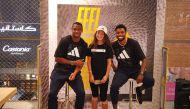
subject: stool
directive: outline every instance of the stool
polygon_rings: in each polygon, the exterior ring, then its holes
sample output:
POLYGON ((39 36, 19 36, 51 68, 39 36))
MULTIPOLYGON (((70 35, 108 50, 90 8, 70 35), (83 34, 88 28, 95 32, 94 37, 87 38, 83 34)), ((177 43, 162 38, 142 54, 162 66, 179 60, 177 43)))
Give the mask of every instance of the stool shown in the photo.
MULTIPOLYGON (((134 90, 133 92, 134 88, 134 83, 132 82, 137 81, 132 78, 130 78, 128 79, 129 83, 129 109, 132 109, 132 101, 135 100, 136 101, 138 99, 133 99, 133 94, 134 90)), ((137 85, 138 87, 143 85, 141 84, 143 83, 138 83, 137 85)))
POLYGON ((133 89, 134 91, 133 85, 134 79, 130 78, 128 79, 129 83, 129 109, 132 109, 132 105, 133 97, 133 89))
POLYGON ((70 109, 71 101, 69 99, 69 86, 67 82, 65 84, 65 98, 64 105, 64 109, 70 109))

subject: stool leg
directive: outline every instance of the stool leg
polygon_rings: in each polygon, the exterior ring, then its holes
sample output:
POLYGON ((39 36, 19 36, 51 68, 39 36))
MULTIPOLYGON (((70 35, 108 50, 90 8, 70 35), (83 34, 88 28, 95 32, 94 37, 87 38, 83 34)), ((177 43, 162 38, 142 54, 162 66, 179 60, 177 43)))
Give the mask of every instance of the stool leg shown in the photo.
POLYGON ((133 83, 134 82, 130 81, 129 94, 129 109, 132 109, 132 105, 133 95, 133 83))
POLYGON ((68 83, 66 83, 65 90, 65 105, 64 109, 69 109, 69 87, 68 83))

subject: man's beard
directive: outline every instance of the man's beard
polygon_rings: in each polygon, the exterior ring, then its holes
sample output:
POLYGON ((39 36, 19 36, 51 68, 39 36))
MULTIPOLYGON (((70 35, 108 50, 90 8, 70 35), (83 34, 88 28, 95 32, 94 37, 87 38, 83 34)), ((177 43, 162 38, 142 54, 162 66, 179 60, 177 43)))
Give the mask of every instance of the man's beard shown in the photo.
POLYGON ((80 38, 81 34, 73 34, 72 36, 75 38, 80 38))
POLYGON ((125 40, 125 37, 118 37, 118 39, 117 37, 118 41, 123 42, 121 41, 125 40))

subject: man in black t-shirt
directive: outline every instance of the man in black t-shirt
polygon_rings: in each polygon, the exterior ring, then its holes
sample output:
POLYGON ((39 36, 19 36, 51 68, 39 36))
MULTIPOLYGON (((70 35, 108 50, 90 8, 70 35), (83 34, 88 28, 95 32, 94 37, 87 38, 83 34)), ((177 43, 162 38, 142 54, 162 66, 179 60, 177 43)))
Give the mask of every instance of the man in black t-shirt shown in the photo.
POLYGON ((83 109, 84 105, 85 94, 84 87, 81 76, 80 75, 80 71, 83 66, 85 57, 86 55, 87 47, 87 43, 81 38, 81 34, 83 30, 82 24, 78 22, 74 22, 72 26, 72 35, 69 35, 61 39, 55 53, 55 59, 56 63, 52 72, 51 76, 50 91, 48 101, 48 109, 57 109, 57 95, 59 91, 66 81, 69 84, 76 94, 76 96, 75 109, 83 109))
POLYGON ((130 38, 126 38, 126 28, 123 24, 119 24, 115 29, 117 41, 113 42, 112 47, 115 55, 118 62, 118 66, 117 67, 113 64, 112 66, 115 72, 115 74, 112 81, 110 92, 110 94, 113 106, 114 109, 117 109, 118 97, 120 87, 124 85, 128 80, 130 78, 136 79, 137 83, 143 83, 143 85, 139 87, 136 88, 137 99, 140 104, 142 104, 142 90, 146 89, 144 88, 149 88, 153 86, 154 84, 154 80, 150 75, 146 75, 148 74, 143 72, 145 72, 146 62, 146 58, 139 44, 136 40, 130 38), (140 62, 142 62, 141 66, 140 63, 140 62))

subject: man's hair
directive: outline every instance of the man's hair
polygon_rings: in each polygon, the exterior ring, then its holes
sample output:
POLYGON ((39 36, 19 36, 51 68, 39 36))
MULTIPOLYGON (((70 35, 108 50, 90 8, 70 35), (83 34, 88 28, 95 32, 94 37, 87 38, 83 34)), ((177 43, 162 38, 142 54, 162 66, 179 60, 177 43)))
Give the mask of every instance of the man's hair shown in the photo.
POLYGON ((82 23, 78 22, 75 22, 72 24, 72 28, 74 24, 81 26, 82 30, 83 28, 83 27, 82 23))
POLYGON ((124 24, 120 24, 116 26, 115 31, 119 28, 123 28, 125 31, 126 33, 127 29, 126 26, 124 24))

